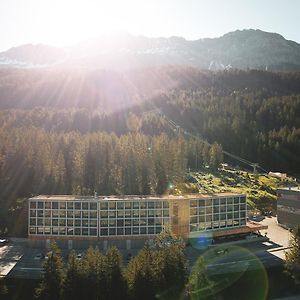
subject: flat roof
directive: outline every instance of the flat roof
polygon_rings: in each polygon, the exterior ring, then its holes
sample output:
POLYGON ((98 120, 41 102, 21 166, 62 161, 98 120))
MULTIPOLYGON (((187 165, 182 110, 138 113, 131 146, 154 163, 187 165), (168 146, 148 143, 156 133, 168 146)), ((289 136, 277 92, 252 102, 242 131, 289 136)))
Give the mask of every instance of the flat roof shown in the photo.
POLYGON ((291 191, 296 192, 300 192, 300 186, 295 186, 297 187, 280 187, 276 190, 291 191))
POLYGON ((67 195, 40 195, 29 198, 29 200, 38 200, 61 201, 73 201, 90 200, 88 201, 95 200, 95 201, 102 200, 118 200, 116 201, 123 200, 160 200, 164 199, 168 200, 191 199, 207 198, 226 197, 232 197, 247 196, 244 194, 233 193, 227 192, 222 193, 209 193, 205 194, 201 193, 190 194, 180 195, 122 195, 100 196, 95 197, 93 196, 67 195))

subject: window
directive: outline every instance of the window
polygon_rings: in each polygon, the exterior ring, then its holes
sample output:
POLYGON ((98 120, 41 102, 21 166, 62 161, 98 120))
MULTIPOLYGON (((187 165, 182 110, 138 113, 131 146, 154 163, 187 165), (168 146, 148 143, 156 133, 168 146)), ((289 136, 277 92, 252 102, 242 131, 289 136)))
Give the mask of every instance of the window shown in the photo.
POLYGON ((30 207, 31 209, 35 209, 36 207, 36 202, 32 201, 30 203, 30 207))
POLYGON ((44 202, 40 201, 38 201, 38 206, 37 204, 38 209, 43 209, 44 207, 44 202))

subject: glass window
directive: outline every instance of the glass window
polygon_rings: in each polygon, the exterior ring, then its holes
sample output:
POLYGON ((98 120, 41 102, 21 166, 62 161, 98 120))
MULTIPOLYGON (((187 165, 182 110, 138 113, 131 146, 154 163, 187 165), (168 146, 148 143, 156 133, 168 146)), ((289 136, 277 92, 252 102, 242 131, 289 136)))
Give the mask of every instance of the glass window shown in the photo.
POLYGON ((52 235, 58 235, 58 227, 52 227, 52 235))
POLYGON ((169 208, 169 204, 168 201, 163 201, 163 208, 169 208))
POLYGON ((112 201, 113 202, 109 202, 109 209, 116 209, 116 202, 112 201))
POLYGON ((100 205, 100 209, 103 210, 107 210, 108 208, 108 202, 101 202, 100 205))
POLYGON ((51 226, 51 219, 50 218, 46 218, 44 221, 44 224, 47 226, 51 226))
POLYGON ((227 198, 227 204, 233 204, 233 198, 227 198))
POLYGON ((117 226, 119 227, 124 226, 124 220, 123 219, 121 220, 117 220, 117 226))
POLYGON ((117 235, 124 235, 124 229, 122 228, 117 228, 117 235))
POLYGON ((227 220, 226 223, 228 227, 233 226, 233 220, 227 220))
POLYGON ((205 216, 199 216, 199 222, 205 222, 205 216))
MULTIPOLYGON (((72 211, 67 211, 67 217, 69 218, 73 218, 74 216, 74 212, 72 211)), ((80 212, 79 211, 79 213, 80 213, 80 212)))
POLYGON ((129 202, 125 202, 125 208, 126 210, 130 210, 132 207, 132 203, 128 201, 129 202))
POLYGON ((66 209, 66 203, 64 202, 59 202, 59 209, 66 209))
POLYGON ((150 218, 149 220, 148 218, 148 225, 153 226, 154 224, 154 218, 150 218))
POLYGON ((246 202, 246 198, 244 197, 240 197, 240 203, 243 204, 241 203, 245 204, 246 202))
POLYGON ((29 231, 31 235, 32 234, 36 234, 36 227, 30 227, 29 231))
POLYGON ((246 215, 245 211, 241 211, 243 212, 240 212, 240 218, 245 218, 246 216, 246 215))
POLYGON ((212 221, 212 215, 206 215, 206 221, 212 221))
POLYGON ((36 202, 34 201, 30 201, 30 207, 31 209, 35 209, 36 207, 36 202))
POLYGON ((212 229, 212 222, 206 222, 206 229, 212 229))
POLYGON ((81 225, 81 220, 77 220, 76 218, 75 222, 75 226, 78 227, 82 226, 81 225))
POLYGON ((132 211, 130 210, 125 210, 125 218, 130 218, 132 215, 132 211))
POLYGON ((87 236, 89 233, 89 229, 87 228, 82 228, 82 235, 87 236))
POLYGON ((52 219, 52 226, 58 226, 58 219, 52 219))
POLYGON ((131 235, 131 228, 125 228, 125 235, 131 235))
POLYGON ((60 210, 59 213, 60 218, 65 218, 66 216, 66 210, 60 210))
POLYGON ((146 234, 146 227, 141 227, 140 230, 140 234, 146 234))
POLYGON ((197 200, 190 200, 190 207, 197 207, 198 205, 197 200))
POLYGON ((132 234, 135 235, 139 235, 139 227, 133 227, 132 230, 132 234))
POLYGON ((214 206, 218 206, 219 204, 219 199, 213 199, 213 204, 214 206))
POLYGON ((143 201, 140 203, 141 210, 142 209, 146 209, 147 207, 147 202, 143 201))
POLYGON ((116 227, 116 220, 114 219, 110 219, 109 222, 109 226, 112 227, 116 227))
POLYGON ((109 218, 115 218, 116 216, 116 212, 114 211, 109 211, 109 218))
POLYGON ((198 199, 198 203, 199 207, 205 207, 205 200, 203 199, 199 200, 198 199))
POLYGON ((213 213, 219 213, 219 206, 214 206, 213 209, 213 213))
POLYGON ((234 211, 239 211, 239 205, 234 205, 234 211))
POLYGON ((240 204, 240 210, 246 210, 246 204, 240 204))
POLYGON ((190 219, 190 223, 198 223, 198 217, 196 216, 192 216, 190 219))
POLYGON ((58 211, 58 210, 52 210, 52 217, 58 218, 58 214, 59 216, 58 211))
POLYGON ((132 225, 132 220, 130 219, 126 220, 125 218, 125 226, 128 227, 132 225))
POLYGON ((221 205, 220 208, 220 212, 226 212, 226 206, 225 205, 221 205))
POLYGON ((100 226, 103 227, 108 227, 108 221, 106 220, 101 220, 100 222, 100 226))
POLYGON ((154 202, 153 201, 149 201, 148 203, 148 207, 149 209, 153 209, 154 207, 154 202))
POLYGON ((51 217, 51 210, 45 210, 44 213, 45 217, 51 217))
POLYGON ((74 235, 74 228, 70 227, 68 228, 67 229, 67 235, 74 235))
POLYGON ((89 225, 89 220, 82 220, 82 227, 88 227, 89 225))
POLYGON ((219 221, 219 214, 214 214, 213 217, 214 222, 215 221, 219 221))
POLYGON ((81 228, 75 228, 75 235, 81 235, 81 228))
POLYGON ((64 219, 60 219, 59 222, 60 227, 61 226, 65 226, 66 224, 66 220, 64 219))
POLYGON ((142 220, 141 218, 139 224, 142 225, 146 225, 147 223, 147 219, 146 218, 142 218, 142 220))
POLYGON ((212 199, 206 199, 206 206, 211 206, 212 204, 212 199))
POLYGON ((75 218, 81 218, 81 211, 75 211, 75 218))
POLYGON ((156 201, 155 203, 155 207, 158 208, 162 208, 162 202, 160 201, 156 201))
POLYGON ((90 210, 97 210, 97 203, 93 202, 90 202, 90 210))
POLYGON ((93 219, 97 218, 97 211, 90 211, 90 218, 94 218, 93 219))
POLYGON ((239 212, 234 212, 234 218, 239 218, 239 212))
POLYGON ((50 235, 51 231, 51 228, 49 227, 45 227, 44 230, 44 234, 50 235))
POLYGON ((169 215, 169 210, 167 209, 168 210, 164 209, 163 211, 163 215, 164 217, 168 217, 169 215))
POLYGON ((220 205, 226 205, 226 198, 220 198, 220 205))
POLYGON ((156 226, 155 229, 155 233, 158 234, 162 231, 162 227, 160 226, 156 226))
POLYGON ((146 217, 147 214, 146 210, 140 210, 140 216, 142 217, 146 217))
POLYGON ((133 219, 133 226, 139 226, 139 220, 137 219, 133 219))
POLYGON ((233 218, 233 214, 231 213, 227 213, 227 219, 232 219, 233 218))
POLYGON ((75 209, 77 210, 81 210, 81 203, 75 202, 75 209))
POLYGON ((83 211, 82 214, 82 218, 87 219, 89 216, 89 212, 87 211, 83 211))
POLYGON ((122 202, 117 202, 117 209, 123 209, 124 207, 124 203, 122 202))
POLYGON ((88 203, 84 202, 83 204, 82 202, 82 210, 88 210, 88 203))
POLYGON ((47 209, 51 209, 51 202, 47 201, 46 203, 45 201, 45 208, 47 209))
POLYGON ((194 208, 190 208, 190 215, 192 215, 193 216, 198 214, 198 211, 196 207, 194 208))
POLYGON ((138 201, 134 201, 133 204, 133 208, 135 209, 139 209, 139 202, 138 201))
POLYGON ((206 207, 206 215, 212 214, 212 207, 206 207))
POLYGON ((114 228, 109 228, 109 235, 116 235, 116 229, 114 228))
POLYGON ((117 213, 118 218, 123 218, 124 216, 124 210, 118 210, 117 213))
POLYGON ((139 211, 138 210, 134 210, 133 213, 133 217, 139 217, 139 211))
POLYGON ((52 209, 58 209, 58 202, 52 202, 52 209))
POLYGON ((44 215, 44 211, 42 210, 37 210, 37 216, 39 217, 43 217, 44 215))
POLYGON ((42 227, 37 227, 37 234, 43 234, 44 232, 44 228, 42 227))
POLYGON ((108 212, 106 211, 101 211, 100 213, 100 217, 103 218, 108 218, 108 212))
POLYGON ((149 209, 148 212, 148 217, 154 217, 154 209, 149 209))
POLYGON ((148 234, 154 234, 155 233, 154 228, 155 227, 148 227, 148 234))
POLYGON ((38 209, 43 209, 44 207, 44 202, 40 201, 38 201, 38 206, 37 204, 38 209))
POLYGON ((97 229, 95 228, 90 228, 89 231, 89 235, 92 236, 97 236, 97 229))
POLYGON ((74 226, 74 223, 73 219, 68 219, 67 222, 67 226, 74 226))
POLYGON ((32 217, 36 217, 36 210, 30 210, 30 216, 32 217))
POLYGON ((156 210, 155 216, 157 217, 161 217, 162 215, 162 211, 160 210, 156 210))
POLYGON ((108 229, 101 229, 100 232, 100 236, 107 236, 108 234, 108 229))
POLYGON ((60 227, 59 230, 59 234, 62 235, 66 235, 66 228, 64 227, 60 227))
POLYGON ((36 218, 30 218, 30 225, 33 226, 34 225, 35 227, 36 223, 36 218))
POLYGON ((72 202, 67 202, 67 208, 68 210, 73 209, 74 209, 74 203, 72 202))
POLYGON ((239 199, 240 198, 236 197, 234 199, 234 204, 239 204, 239 199))

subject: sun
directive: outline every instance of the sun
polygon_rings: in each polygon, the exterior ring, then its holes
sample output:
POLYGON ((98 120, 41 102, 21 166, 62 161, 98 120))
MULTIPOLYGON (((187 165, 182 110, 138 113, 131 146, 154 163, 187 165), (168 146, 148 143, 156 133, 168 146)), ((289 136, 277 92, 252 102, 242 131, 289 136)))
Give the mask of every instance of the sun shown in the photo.
POLYGON ((62 44, 67 45, 76 41, 80 41, 97 36, 103 33, 108 33, 112 31, 126 31, 131 33, 135 33, 148 26, 146 21, 147 11, 153 9, 151 3, 138 0, 112 0, 108 1, 100 0, 76 0, 56 0, 47 2, 47 5, 43 5, 44 13, 46 20, 42 20, 44 25, 40 29, 45 31, 45 35, 56 44, 62 44))

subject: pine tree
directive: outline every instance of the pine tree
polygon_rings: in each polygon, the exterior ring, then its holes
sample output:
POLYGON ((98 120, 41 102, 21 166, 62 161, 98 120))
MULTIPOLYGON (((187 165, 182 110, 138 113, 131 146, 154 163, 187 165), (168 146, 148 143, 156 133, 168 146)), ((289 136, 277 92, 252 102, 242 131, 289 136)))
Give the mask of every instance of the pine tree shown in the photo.
POLYGON ((39 286, 36 291, 36 295, 38 299, 49 300, 57 299, 57 300, 61 299, 62 294, 62 290, 64 282, 64 266, 60 250, 54 241, 51 245, 51 253, 46 261, 44 265, 44 271, 42 279, 39 286))
POLYGON ((297 285, 300 284, 300 225, 299 225, 293 230, 291 238, 291 248, 286 253, 286 259, 285 266, 287 271, 290 275, 295 281, 297 285))

